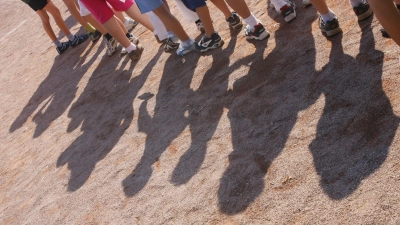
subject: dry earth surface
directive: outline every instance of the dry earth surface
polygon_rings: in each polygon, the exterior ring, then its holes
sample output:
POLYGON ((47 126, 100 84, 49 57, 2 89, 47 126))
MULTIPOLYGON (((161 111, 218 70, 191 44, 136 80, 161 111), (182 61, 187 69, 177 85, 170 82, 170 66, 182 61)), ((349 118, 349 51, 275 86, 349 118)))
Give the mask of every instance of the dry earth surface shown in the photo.
MULTIPOLYGON (((381 38, 379 22, 374 18, 358 23, 348 1, 328 1, 332 9, 337 12, 344 34, 327 39, 319 32, 317 11, 313 8, 297 7, 298 18, 289 24, 264 1, 248 0, 250 7, 271 33, 270 39, 259 42, 247 42, 242 31, 230 31, 220 12, 209 2, 215 26, 225 41, 224 47, 205 54, 192 53, 183 58, 164 52, 151 33, 140 25, 131 32, 141 38, 145 51, 139 63, 132 63, 126 57, 106 56, 105 44, 101 41, 95 44, 88 42, 59 56, 42 28, 40 20, 32 10, 19 0, 1 0, 3 12, 0 16, 0 108, 1 129, 0 134, 0 224, 400 224, 400 135, 399 131, 400 101, 399 48, 392 40, 381 38)), ((61 0, 55 0, 73 33, 84 32, 72 18, 61 0)), ((194 24, 187 23, 179 13, 174 2, 170 1, 172 10, 192 37, 201 37, 194 24)), ((296 5, 301 5, 301 0, 295 0, 296 5)))

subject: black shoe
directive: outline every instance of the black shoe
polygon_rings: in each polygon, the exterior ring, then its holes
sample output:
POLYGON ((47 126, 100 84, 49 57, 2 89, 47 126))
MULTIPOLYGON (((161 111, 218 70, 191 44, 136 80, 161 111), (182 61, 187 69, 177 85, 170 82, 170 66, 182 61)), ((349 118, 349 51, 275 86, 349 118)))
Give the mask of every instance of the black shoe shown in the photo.
POLYGON ((383 37, 386 38, 392 38, 390 36, 384 28, 382 28, 381 31, 383 37))
POLYGON ((251 29, 249 25, 246 26, 244 31, 246 39, 249 40, 253 39, 258 40, 262 40, 270 36, 269 32, 265 29, 261 23, 257 24, 259 25, 254 26, 254 28, 252 32, 251 29))
POLYGON ((338 22, 337 18, 332 19, 331 21, 327 21, 326 24, 323 20, 321 16, 319 19, 319 26, 321 30, 321 32, 325 34, 325 35, 329 37, 337 34, 341 32, 342 32, 342 30, 339 26, 339 22, 338 22))
POLYGON ((64 53, 68 48, 70 44, 68 43, 70 42, 62 42, 61 45, 62 46, 56 47, 56 49, 59 54, 60 55, 64 53))
POLYGON ((75 47, 85 42, 89 37, 89 35, 87 34, 83 34, 79 36, 75 35, 74 35, 75 37, 73 41, 68 41, 70 42, 70 46, 73 47, 75 47))
POLYGON ((195 47, 197 51, 201 52, 205 52, 212 49, 215 49, 223 45, 224 42, 223 41, 217 32, 216 32, 212 34, 210 38, 209 38, 204 35, 197 45, 195 47))
POLYGON ((373 12, 368 3, 365 2, 358 5, 358 6, 353 8, 353 10, 357 16, 359 21, 363 20, 367 18, 372 15, 373 12))
POLYGON ((99 31, 96 30, 93 34, 92 32, 90 33, 89 34, 89 39, 93 42, 91 43, 96 43, 100 38, 102 35, 99 31))
POLYGON ((228 22, 230 27, 235 30, 235 29, 239 29, 243 26, 242 22, 240 18, 236 12, 232 12, 232 14, 226 21, 228 22))
POLYGON ((289 22, 296 18, 295 3, 290 1, 287 1, 287 4, 283 6, 280 10, 280 12, 282 16, 286 22, 289 22))

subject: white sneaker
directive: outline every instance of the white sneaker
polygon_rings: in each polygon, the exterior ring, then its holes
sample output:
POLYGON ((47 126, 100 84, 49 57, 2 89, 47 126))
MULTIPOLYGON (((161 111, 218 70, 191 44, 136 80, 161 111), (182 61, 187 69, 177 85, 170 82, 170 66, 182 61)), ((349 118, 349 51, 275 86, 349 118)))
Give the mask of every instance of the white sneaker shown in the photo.
POLYGON ((138 22, 133 20, 134 19, 128 18, 130 17, 125 17, 124 27, 125 25, 125 27, 128 31, 129 32, 135 28, 138 24, 138 22))
POLYGON ((185 47, 184 48, 183 43, 180 43, 180 44, 176 52, 179 56, 183 56, 189 53, 195 49, 195 45, 197 44, 195 41, 191 40, 190 45, 185 47))
POLYGON ((108 41, 107 39, 106 39, 107 53, 108 56, 112 56, 115 52, 117 48, 118 42, 114 39, 116 38, 113 38, 108 41))

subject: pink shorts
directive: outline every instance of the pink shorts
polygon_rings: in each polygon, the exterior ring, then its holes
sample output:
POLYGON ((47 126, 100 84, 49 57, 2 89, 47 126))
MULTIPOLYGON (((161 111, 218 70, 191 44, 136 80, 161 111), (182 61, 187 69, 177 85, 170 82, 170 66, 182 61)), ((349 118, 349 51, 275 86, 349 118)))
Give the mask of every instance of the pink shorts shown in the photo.
POLYGON ((114 14, 112 10, 107 4, 107 3, 113 7, 116 11, 121 11, 123 12, 127 10, 135 3, 134 0, 85 0, 81 0, 81 1, 97 20, 102 24, 103 24, 113 17, 114 14))

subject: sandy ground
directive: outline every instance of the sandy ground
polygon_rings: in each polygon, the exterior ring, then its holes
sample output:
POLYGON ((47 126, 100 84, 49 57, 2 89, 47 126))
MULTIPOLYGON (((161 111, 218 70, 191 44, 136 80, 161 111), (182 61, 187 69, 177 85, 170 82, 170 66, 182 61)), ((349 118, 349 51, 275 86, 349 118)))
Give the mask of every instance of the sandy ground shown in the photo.
MULTIPOLYGON (((224 47, 205 54, 192 53, 183 58, 162 51, 150 32, 139 26, 132 32, 141 39, 146 51, 138 63, 131 63, 126 57, 106 56, 105 42, 86 43, 59 56, 43 30, 37 15, 19 0, 3 0, 0 27, 0 108, 1 129, 0 134, 0 224, 400 224, 400 136, 399 129, 400 103, 399 48, 389 39, 381 38, 379 23, 374 18, 358 23, 347 1, 327 1, 338 15, 344 34, 328 39, 321 35, 318 26, 318 17, 314 8, 297 8, 298 18, 288 25, 265 1, 248 1, 255 15, 261 19, 271 34, 270 39, 260 42, 247 42, 242 31, 230 31, 220 12, 210 3, 215 26, 225 41, 224 47)), ((55 0, 73 33, 84 32, 70 16, 61 0, 55 0)), ((194 25, 184 22, 172 0, 172 9, 192 37, 200 37, 194 25)))

